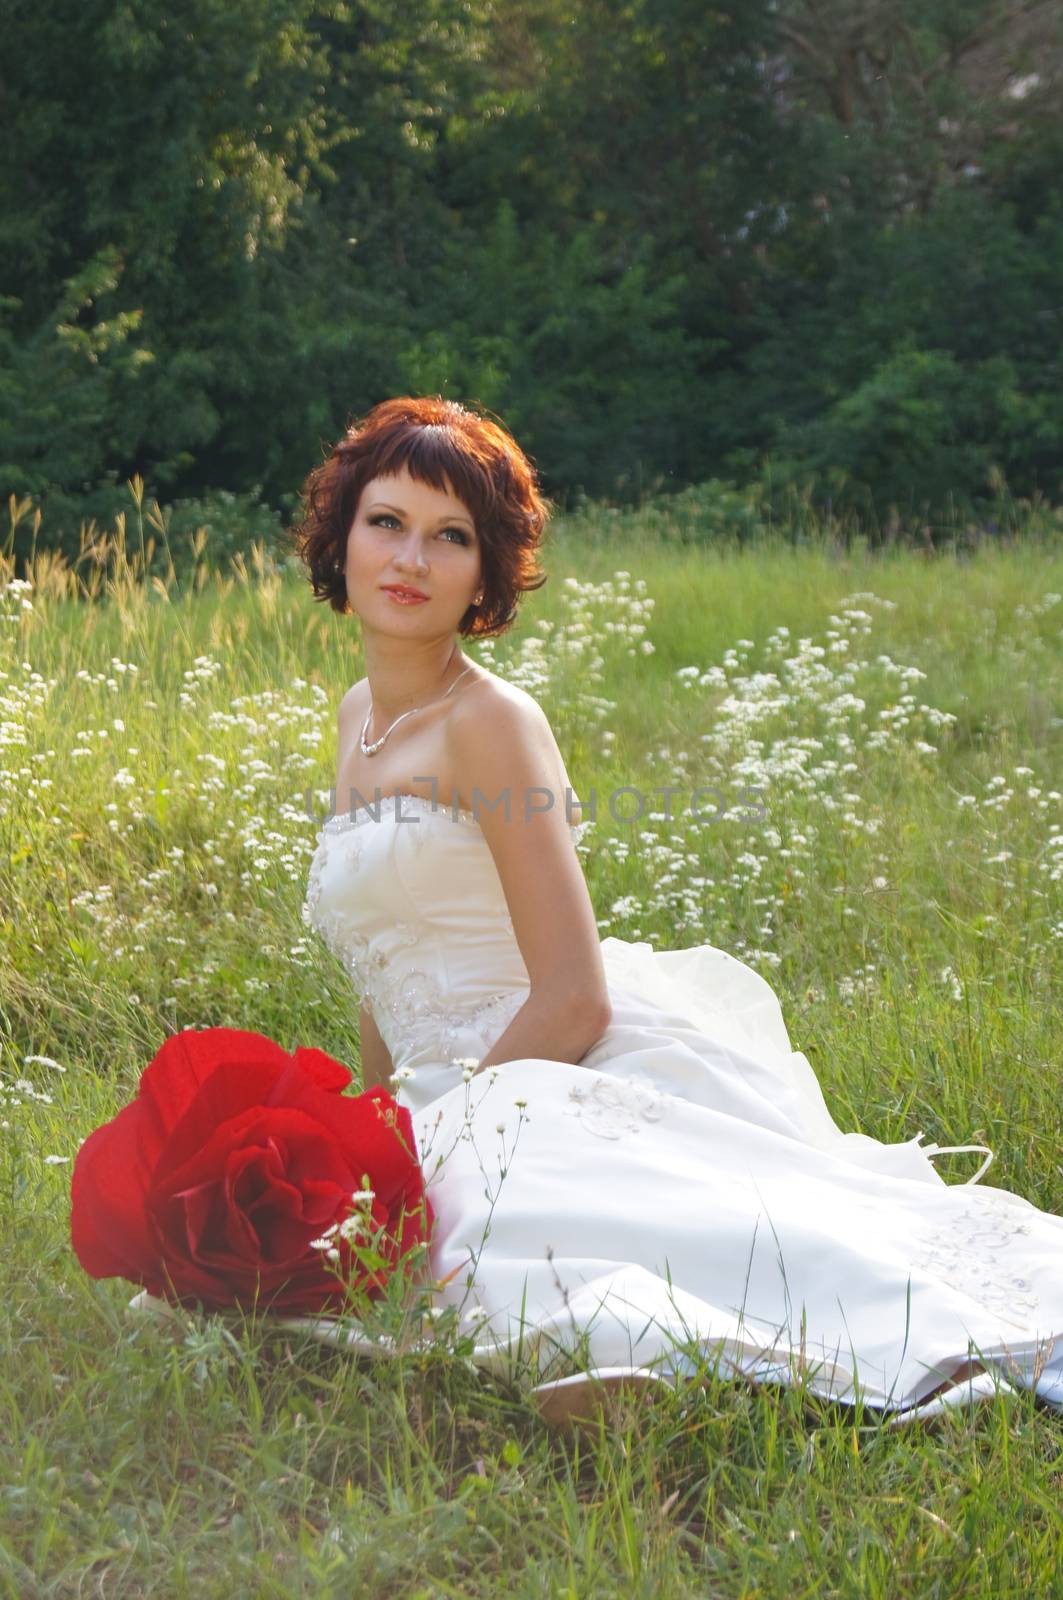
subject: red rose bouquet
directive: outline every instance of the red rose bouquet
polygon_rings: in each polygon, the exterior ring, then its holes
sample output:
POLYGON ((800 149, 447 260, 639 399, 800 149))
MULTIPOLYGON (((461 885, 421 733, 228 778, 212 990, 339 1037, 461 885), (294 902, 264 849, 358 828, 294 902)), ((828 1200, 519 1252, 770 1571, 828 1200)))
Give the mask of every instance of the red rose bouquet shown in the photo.
POLYGON ((350 1070, 320 1050, 302 1047, 289 1054, 273 1040, 255 1032, 221 1027, 183 1031, 168 1038, 141 1076, 137 1098, 83 1141, 72 1174, 71 1242, 84 1269, 95 1278, 122 1276, 165 1300, 217 1309, 239 1306, 304 1313, 341 1309, 351 1286, 379 1296, 389 1276, 423 1253, 434 1219, 424 1188, 409 1111, 378 1086, 354 1098, 341 1093, 351 1080, 350 1070))

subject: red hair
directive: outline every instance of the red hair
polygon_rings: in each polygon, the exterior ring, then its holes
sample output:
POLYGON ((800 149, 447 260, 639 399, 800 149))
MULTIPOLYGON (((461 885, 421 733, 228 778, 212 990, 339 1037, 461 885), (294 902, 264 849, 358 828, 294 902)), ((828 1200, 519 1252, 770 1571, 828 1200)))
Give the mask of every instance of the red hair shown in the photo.
POLYGON ((382 401, 349 427, 322 464, 310 471, 301 491, 305 514, 292 532, 299 557, 306 563, 315 597, 343 614, 351 611, 344 574, 348 536, 364 486, 377 477, 395 475, 405 468, 414 479, 447 493, 449 487, 472 515, 481 549, 483 602, 468 608, 459 625, 461 635, 486 636, 504 632, 513 624, 522 593, 541 587, 548 579, 536 566, 535 555, 553 504, 541 494, 533 466, 505 428, 456 402, 438 397, 405 397, 382 401))

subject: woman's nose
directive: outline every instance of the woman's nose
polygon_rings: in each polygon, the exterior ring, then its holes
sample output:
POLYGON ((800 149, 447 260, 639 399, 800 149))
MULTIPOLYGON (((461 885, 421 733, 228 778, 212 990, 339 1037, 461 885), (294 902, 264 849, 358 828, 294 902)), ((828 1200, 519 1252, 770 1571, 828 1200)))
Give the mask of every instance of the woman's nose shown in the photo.
POLYGON ((428 564, 422 550, 421 541, 417 536, 413 536, 401 547, 398 556, 398 563, 402 568, 409 567, 418 571, 427 571, 428 564))

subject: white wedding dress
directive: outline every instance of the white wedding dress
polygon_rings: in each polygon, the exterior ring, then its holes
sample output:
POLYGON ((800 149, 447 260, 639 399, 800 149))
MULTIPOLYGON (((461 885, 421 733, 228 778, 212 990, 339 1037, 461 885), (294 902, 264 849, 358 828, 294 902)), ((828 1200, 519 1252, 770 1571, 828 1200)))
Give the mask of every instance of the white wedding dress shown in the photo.
MULTIPOLYGON (((671 1383, 711 1361, 722 1374, 784 1384, 804 1380, 817 1396, 877 1408, 896 1422, 1010 1388, 1031 1387, 1051 1406, 1063 1407, 1063 1294, 1063 1219, 977 1179, 948 1184, 929 1159, 948 1147, 884 1142, 836 1127, 806 1055, 792 1049, 776 993, 751 967, 710 944, 669 951, 606 936, 601 947, 612 1004, 612 1023, 579 1064, 519 1058, 465 1080, 456 1059, 484 1056, 528 996, 529 983, 491 851, 475 817, 405 794, 326 819, 317 837, 302 917, 341 959, 388 1046, 397 1073, 396 1098, 410 1109, 435 1220, 428 1265, 434 1281, 450 1277, 437 1303, 458 1305, 478 1365, 509 1374, 531 1360, 541 1393, 574 1374, 648 1373, 671 1383)), ((328 1321, 292 1319, 330 1338, 328 1321)))

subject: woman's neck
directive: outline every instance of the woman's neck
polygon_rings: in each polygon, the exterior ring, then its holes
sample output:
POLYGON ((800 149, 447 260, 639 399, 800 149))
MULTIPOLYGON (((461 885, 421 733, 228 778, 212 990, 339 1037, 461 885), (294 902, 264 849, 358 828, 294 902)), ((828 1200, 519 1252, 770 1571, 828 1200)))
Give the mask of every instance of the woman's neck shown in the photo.
POLYGON ((377 736, 396 718, 405 712, 424 705, 439 697, 467 664, 456 641, 449 641, 443 650, 412 657, 407 649, 400 656, 376 657, 367 649, 366 672, 373 712, 373 727, 377 736))

